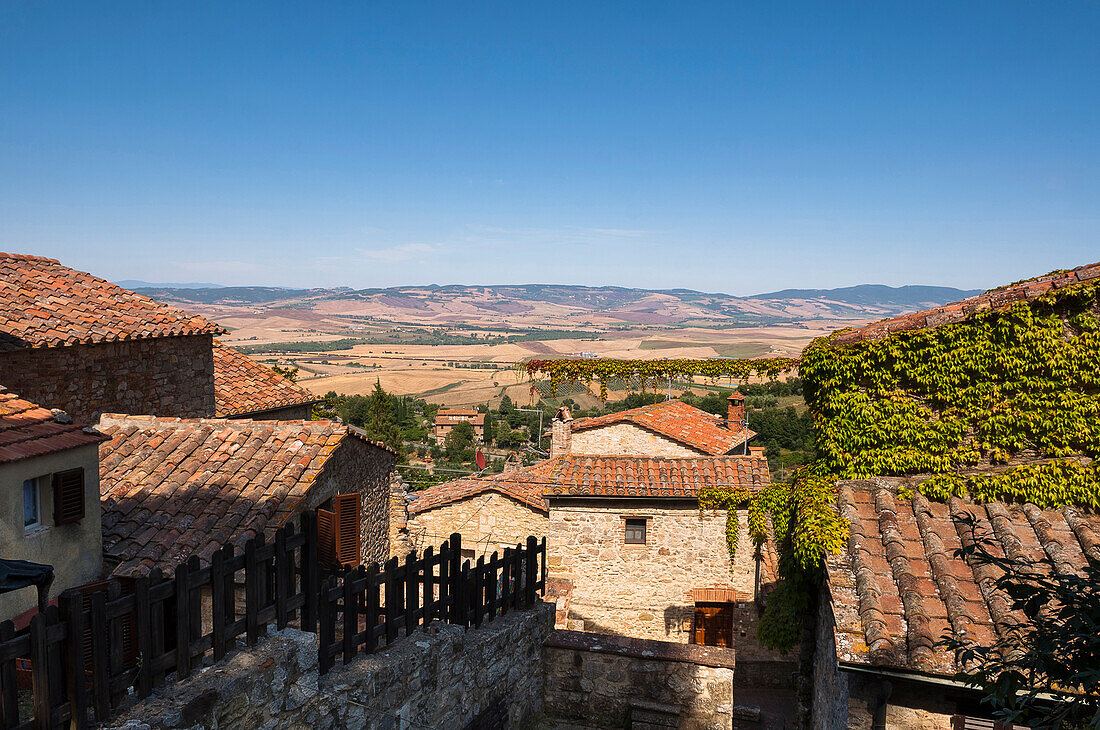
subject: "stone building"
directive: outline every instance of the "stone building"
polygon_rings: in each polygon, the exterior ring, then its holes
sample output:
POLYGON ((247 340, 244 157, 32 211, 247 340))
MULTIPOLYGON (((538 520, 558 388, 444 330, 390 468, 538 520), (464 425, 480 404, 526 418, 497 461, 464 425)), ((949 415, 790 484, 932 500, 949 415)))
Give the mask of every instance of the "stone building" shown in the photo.
POLYGON ((179 417, 245 417, 275 419, 308 418, 314 397, 306 390, 213 339, 226 330, 200 316, 176 309, 91 275, 61 265, 57 260, 34 256, 0 253, 0 378, 6 386, 34 401, 59 408, 80 422, 93 423, 102 412, 127 412, 179 417))
POLYGON ((473 560, 524 542, 529 535, 546 536, 548 527, 547 508, 541 491, 554 467, 552 461, 487 477, 471 477, 436 485, 409 495, 407 524, 410 548, 420 550, 430 545, 437 545, 456 532, 462 535, 463 556, 473 560))
POLYGON ((893 478, 839 482, 838 489, 839 514, 851 525, 847 549, 828 558, 828 578, 818 624, 814 670, 814 723, 816 728, 902 727, 913 730, 953 727, 967 718, 992 719, 976 692, 954 680, 958 667, 954 653, 934 645, 944 634, 963 635, 988 646, 1015 618, 1009 616, 1007 599, 992 586, 995 571, 955 556, 962 543, 978 535, 994 538, 1003 554, 1037 563, 1049 557, 1059 572, 1074 572, 1085 565, 1087 555, 1100 561, 1100 516, 1071 508, 1041 510, 1032 504, 976 503, 957 497, 948 504, 931 501, 916 490, 911 498, 898 498, 898 487, 915 488, 917 479, 893 478), (979 518, 972 529, 960 520, 969 513, 979 518))
POLYGON ((111 439, 100 446, 103 542, 108 571, 119 578, 146 574, 155 567, 167 570, 196 554, 205 566, 219 546, 230 542, 242 549, 247 540, 261 534, 271 538, 278 527, 307 510, 317 509, 322 560, 346 564, 379 561, 389 558, 390 478, 397 457, 391 449, 365 437, 356 429, 329 421, 264 421, 209 419, 175 419, 104 414, 98 428, 111 439), (329 560, 326 555, 321 510, 335 515, 346 509, 358 512, 359 534, 332 533, 329 560))
POLYGON ((444 439, 457 424, 465 422, 470 423, 473 429, 475 439, 480 440, 484 439, 484 432, 485 414, 472 409, 440 409, 434 420, 434 436, 440 440, 444 439))
POLYGON ((678 400, 672 400, 597 417, 573 420, 567 408, 560 409, 551 426, 551 456, 574 454, 625 455, 643 455, 675 458, 682 457, 717 456, 749 453, 748 441, 756 434, 746 426, 744 398, 738 391, 729 395, 727 417, 723 419, 678 400))
MULTIPOLYGON (((64 412, 47 410, 0 386, 0 515, 0 556, 6 559, 22 560, 51 565, 55 574, 49 596, 55 597, 65 590, 100 578, 102 571, 102 546, 99 503, 98 445, 105 437, 92 429, 76 424, 64 412)), ((32 588, 0 595, 0 620, 6 620, 37 606, 37 594, 32 588)))

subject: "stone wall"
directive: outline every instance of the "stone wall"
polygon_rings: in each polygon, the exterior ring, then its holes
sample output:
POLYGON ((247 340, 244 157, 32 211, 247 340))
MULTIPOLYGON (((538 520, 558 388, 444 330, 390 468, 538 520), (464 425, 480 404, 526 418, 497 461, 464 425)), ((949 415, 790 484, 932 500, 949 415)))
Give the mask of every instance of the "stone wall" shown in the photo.
MULTIPOLYGON (((7 517, 0 521, 0 556, 9 559, 25 560, 52 565, 55 577, 50 592, 51 599, 70 588, 101 578, 103 557, 99 481, 98 445, 93 443, 85 446, 0 464, 0 513, 7 517), (53 524, 53 492, 50 478, 53 473, 83 467, 85 516, 77 522, 60 526, 53 524), (23 522, 23 480, 41 478, 39 496, 40 526, 26 531, 23 522)), ((37 605, 37 591, 33 586, 0 595, 0 620, 9 619, 37 605)))
POLYGON ((731 566, 725 542, 725 512, 700 511, 695 500, 598 500, 575 498, 556 498, 551 501, 549 524, 548 563, 551 575, 572 581, 573 587, 570 598, 570 628, 605 633, 685 643, 691 641, 694 612, 692 589, 723 588, 737 591, 751 601, 754 593, 755 567, 745 512, 740 512, 741 534, 735 562, 731 566), (629 545, 624 542, 624 519, 641 517, 647 518, 646 545, 629 545))
POLYGON ((156 728, 220 729, 229 728, 277 728, 333 730, 392 730, 428 727, 461 730, 477 720, 496 715, 508 724, 480 726, 486 728, 525 727, 541 712, 543 701, 543 644, 552 627, 552 606, 541 604, 533 610, 511 613, 473 630, 436 623, 437 633, 417 633, 374 655, 363 655, 346 666, 340 664, 323 677, 318 676, 316 636, 290 629, 279 632, 250 651, 244 651, 182 683, 167 686, 101 727, 119 730, 152 730, 156 728))
POLYGON ((548 640, 544 653, 546 680, 543 711, 550 718, 597 728, 626 728, 630 712, 656 712, 668 716, 678 711, 680 730, 697 730, 733 727, 734 664, 732 651, 714 648, 568 631, 555 631, 548 640))
POLYGON ((408 487, 396 469, 390 475, 389 510, 389 556, 403 558, 412 550, 408 528, 408 487))
POLYGON ((306 497, 296 507, 296 513, 316 508, 337 494, 359 491, 361 495, 361 557, 364 563, 383 562, 390 557, 390 479, 397 457, 391 452, 349 434, 340 443, 326 463, 306 497))
POLYGON ((5 387, 25 398, 48 408, 61 408, 80 423, 93 424, 103 412, 155 415, 177 417, 211 417, 214 413, 214 376, 211 334, 189 336, 152 338, 87 345, 27 349, 0 353, 0 366, 5 387))
POLYGON ((510 497, 490 491, 453 502, 428 510, 410 515, 408 525, 411 548, 420 551, 430 545, 438 545, 456 531, 461 534, 463 553, 472 559, 524 543, 529 535, 540 537, 547 535, 549 520, 546 514, 510 497))
POLYGON ((621 455, 639 455, 676 458, 684 458, 707 456, 704 452, 694 449, 630 423, 618 423, 587 430, 573 431, 570 438, 569 453, 578 454, 621 455))

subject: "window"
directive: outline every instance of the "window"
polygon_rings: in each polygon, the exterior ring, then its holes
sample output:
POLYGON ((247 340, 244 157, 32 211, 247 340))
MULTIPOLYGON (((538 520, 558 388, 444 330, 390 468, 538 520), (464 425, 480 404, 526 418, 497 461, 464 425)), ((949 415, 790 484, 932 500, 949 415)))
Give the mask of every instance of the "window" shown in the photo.
POLYGON ((352 567, 360 565, 360 520, 361 506, 359 493, 335 495, 330 503, 331 509, 317 508, 318 560, 320 564, 327 567, 338 564, 342 567, 352 567))
POLYGON ((40 478, 24 479, 23 487, 24 525, 26 530, 30 530, 39 526, 41 522, 40 513, 40 495, 39 484, 40 478))
POLYGON ((85 515, 84 482, 84 468, 78 468, 53 474, 53 491, 54 525, 59 526, 77 522, 83 519, 85 515))
POLYGON ((629 518, 625 520, 625 544, 646 544, 646 519, 642 518, 629 518))

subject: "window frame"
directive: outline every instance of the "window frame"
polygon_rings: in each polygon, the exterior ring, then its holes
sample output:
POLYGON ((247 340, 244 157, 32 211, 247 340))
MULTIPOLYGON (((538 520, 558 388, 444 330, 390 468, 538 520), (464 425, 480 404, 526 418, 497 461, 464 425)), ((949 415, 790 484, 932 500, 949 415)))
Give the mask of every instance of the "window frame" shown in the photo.
POLYGON ((643 517, 624 517, 624 529, 623 536, 625 545, 643 546, 648 543, 648 519, 643 517), (631 523, 640 523, 641 536, 641 540, 631 539, 631 532, 639 529, 639 525, 631 523))
POLYGON ((24 533, 30 533, 44 527, 42 510, 43 495, 42 484, 46 475, 25 479, 23 481, 23 490, 22 494, 24 509, 24 533), (32 523, 26 523, 27 509, 27 489, 28 485, 32 485, 32 491, 34 495, 34 503, 35 521, 32 523))

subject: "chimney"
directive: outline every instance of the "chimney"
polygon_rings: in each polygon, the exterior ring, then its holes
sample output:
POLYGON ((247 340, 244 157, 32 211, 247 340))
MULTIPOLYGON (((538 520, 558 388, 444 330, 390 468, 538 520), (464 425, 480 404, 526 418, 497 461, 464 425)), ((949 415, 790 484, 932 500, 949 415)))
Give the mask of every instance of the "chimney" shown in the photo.
POLYGON ((511 452, 505 461, 503 468, 503 473, 508 473, 516 471, 520 469, 522 465, 516 452, 511 452))
POLYGON ((750 456, 764 458, 765 447, 763 446, 749 446, 748 451, 750 456))
POLYGON ((551 447, 550 454, 551 458, 571 453, 571 426, 573 419, 569 410, 565 405, 560 408, 552 421, 551 432, 551 447))
POLYGON ((727 419, 730 430, 740 431, 747 427, 745 423, 745 405, 744 396, 736 390, 727 397, 728 404, 727 419))

